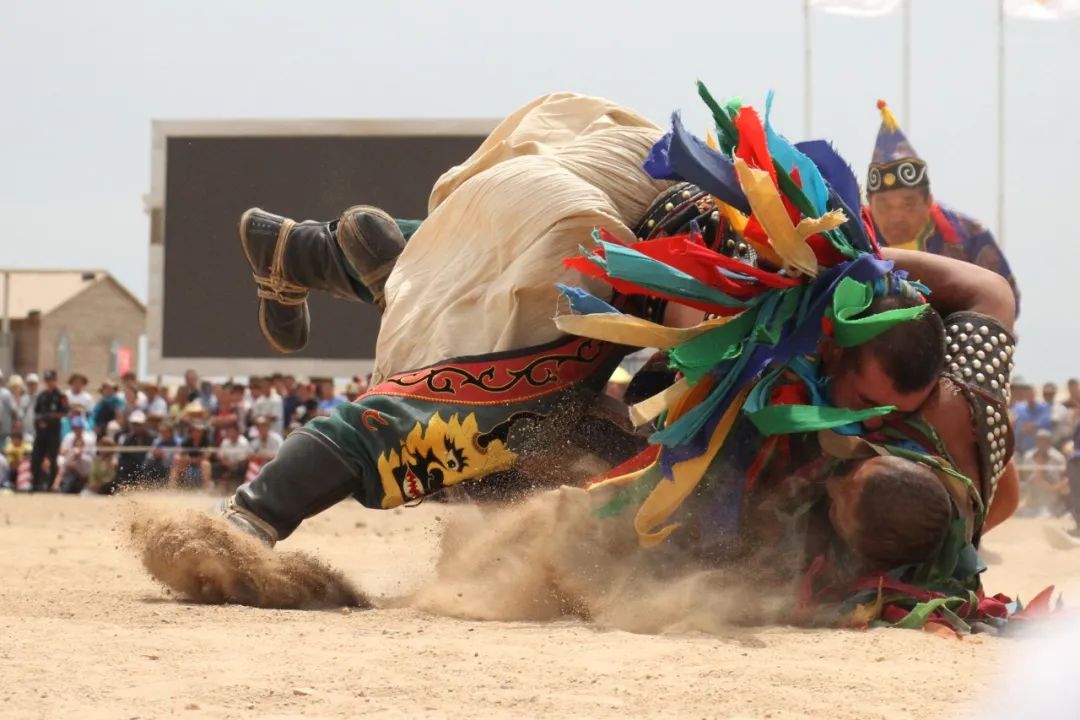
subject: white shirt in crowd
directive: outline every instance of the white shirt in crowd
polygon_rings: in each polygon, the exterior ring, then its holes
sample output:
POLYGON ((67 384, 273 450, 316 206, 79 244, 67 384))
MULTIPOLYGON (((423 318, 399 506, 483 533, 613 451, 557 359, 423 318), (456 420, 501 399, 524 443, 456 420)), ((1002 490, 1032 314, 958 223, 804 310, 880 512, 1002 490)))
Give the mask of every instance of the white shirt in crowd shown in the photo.
POLYGON ((92 460, 95 451, 97 438, 93 430, 86 429, 82 431, 83 448, 75 448, 75 442, 77 430, 70 431, 62 440, 58 459, 58 469, 60 473, 69 468, 81 477, 88 477, 90 473, 92 460))
POLYGON ((1022 461, 1021 470, 1035 469, 1037 467, 1047 467, 1064 472, 1067 464, 1067 459, 1060 451, 1052 447, 1047 450, 1046 457, 1040 460, 1038 448, 1034 448, 1023 454, 1022 461))
POLYGON ((231 464, 241 463, 246 460, 251 451, 250 444, 247 439, 241 435, 234 441, 228 438, 224 438, 221 443, 218 454, 219 458, 224 462, 231 464))
POLYGON ((1055 402, 1050 405, 1051 413, 1051 420, 1053 424, 1053 438, 1056 443, 1063 441, 1071 437, 1073 429, 1071 420, 1072 418, 1072 412, 1063 403, 1055 402))
POLYGON ((271 429, 275 432, 280 434, 283 433, 283 402, 280 396, 275 393, 268 396, 263 396, 254 400, 252 404, 252 413, 254 417, 263 416, 271 419, 271 429))
POLYGON ((168 416, 168 404, 164 398, 159 395, 147 403, 145 412, 149 415, 155 415, 163 417, 168 416))
POLYGON ((269 453, 275 456, 283 443, 283 439, 282 435, 274 431, 269 432, 265 444, 258 435, 250 441, 250 449, 252 454, 269 453))
POLYGON ((21 416, 23 423, 24 431, 28 436, 32 437, 36 427, 35 420, 35 407, 36 401, 41 391, 32 393, 28 390, 23 396, 24 402, 21 416))
POLYGON ((84 415, 90 413, 93 409, 95 405, 95 401, 93 395, 84 389, 84 390, 78 393, 74 393, 70 389, 65 392, 70 406, 80 405, 84 411, 84 415))
POLYGON ((22 394, 16 401, 15 416, 22 421, 23 425, 24 435, 32 439, 35 426, 33 420, 33 406, 37 396, 33 396, 27 391, 22 394))

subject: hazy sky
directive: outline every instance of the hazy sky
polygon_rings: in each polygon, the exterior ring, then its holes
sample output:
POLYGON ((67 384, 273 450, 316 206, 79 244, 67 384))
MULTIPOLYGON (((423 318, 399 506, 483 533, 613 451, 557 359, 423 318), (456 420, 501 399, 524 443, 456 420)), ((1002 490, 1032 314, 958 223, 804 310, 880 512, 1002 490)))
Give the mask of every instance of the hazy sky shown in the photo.
MULTIPOLYGON (((45 0, 0 0, 0 267, 105 267, 142 298, 147 297, 148 223, 141 204, 150 176, 150 126, 152 118, 500 117, 542 93, 565 89, 611 97, 665 124, 671 110, 683 108, 690 128, 707 127, 692 85, 700 77, 720 96, 737 94, 760 104, 768 88, 776 89, 775 125, 792 139, 802 138, 804 46, 802 0, 729 0, 660 2, 553 0, 533 4, 500 1, 227 0, 61 2, 45 0)), ((1007 170, 1006 249, 1024 292, 1020 372, 1035 380, 1080 375, 1080 321, 1073 307, 1080 247, 1074 235, 1080 121, 1080 20, 1045 23, 1016 20, 1007 22, 1007 170)), ((992 225, 996 223, 997 14, 994 0, 913 0, 913 87, 908 136, 928 163, 937 198, 992 225)), ((877 129, 876 97, 901 103, 901 17, 855 19, 814 14, 813 134, 832 139, 863 177, 877 129)), ((249 283, 249 275, 238 267, 236 282, 249 283)))

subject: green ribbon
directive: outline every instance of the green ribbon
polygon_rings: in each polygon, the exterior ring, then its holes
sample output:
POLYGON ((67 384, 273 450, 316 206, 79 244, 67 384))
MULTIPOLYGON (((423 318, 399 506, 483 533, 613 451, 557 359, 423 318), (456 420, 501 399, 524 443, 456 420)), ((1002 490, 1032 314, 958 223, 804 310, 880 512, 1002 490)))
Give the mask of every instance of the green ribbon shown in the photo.
POLYGON ((759 314, 760 321, 756 323, 752 337, 756 342, 774 347, 780 340, 783 329, 790 319, 795 316, 806 290, 805 285, 770 293, 760 307, 759 314))
POLYGON ((593 516, 599 518, 608 518, 620 515, 632 507, 636 508, 642 504, 663 477, 659 465, 654 465, 638 478, 629 484, 618 489, 607 503, 593 511, 593 516))
POLYGON ((773 166, 777 176, 777 183, 779 189, 805 217, 812 218, 819 216, 808 197, 779 162, 773 159, 773 166))
POLYGON ((892 406, 882 406, 857 411, 826 406, 808 405, 791 405, 769 405, 750 414, 749 419, 764 436, 810 432, 832 429, 887 415, 896 409, 892 406))
POLYGON ((717 140, 720 151, 729 156, 738 142, 738 133, 731 119, 731 111, 729 107, 722 107, 714 98, 702 82, 698 80, 697 87, 699 96, 705 103, 712 114, 717 131, 717 140))
POLYGON ((725 324, 701 334, 673 348, 669 353, 669 361, 670 367, 679 371, 686 377, 689 384, 694 385, 715 366, 720 362, 738 357, 749 334, 755 326, 758 315, 757 309, 747 309, 725 324))
POLYGON ((847 276, 839 284, 834 293, 830 315, 834 324, 834 338, 841 347, 852 347, 864 344, 900 323, 916 319, 929 310, 930 305, 924 304, 906 308, 898 308, 860 318, 856 317, 868 309, 875 298, 872 284, 857 281, 847 276))
POLYGON ((964 603, 964 598, 947 597, 949 598, 936 598, 929 601, 917 604, 905 617, 893 624, 893 628, 908 629, 920 629, 925 626, 931 614, 938 610, 950 610, 949 614, 955 619, 960 620, 950 609, 949 605, 959 606, 964 603))

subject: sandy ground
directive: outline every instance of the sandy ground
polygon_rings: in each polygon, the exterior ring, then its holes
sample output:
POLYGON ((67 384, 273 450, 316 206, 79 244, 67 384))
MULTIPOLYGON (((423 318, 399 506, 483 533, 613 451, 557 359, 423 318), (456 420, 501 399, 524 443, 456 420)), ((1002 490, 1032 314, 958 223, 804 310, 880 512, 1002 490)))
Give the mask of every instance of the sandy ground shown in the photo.
MULTIPOLYGON (((462 621, 411 610, 291 611, 196 605, 172 599, 146 573, 124 539, 124 499, 4 495, 0 499, 0 716, 7 718, 81 718, 498 717, 837 718, 962 717, 976 715, 973 698, 990 696, 1021 647, 1018 640, 987 637, 947 640, 914 631, 814 631, 784 627, 723 629, 719 632, 646 635, 600 629, 576 619, 539 623, 462 621)), ((333 564, 375 597, 399 595, 421 585, 432 572, 440 526, 452 508, 431 504, 408 510, 375 513, 347 503, 309 522, 280 548, 307 550, 333 564)), ((1027 597, 1055 581, 1067 599, 1080 597, 1080 549, 1051 546, 1043 527, 1065 521, 1013 520, 990 536, 986 544, 999 558, 986 577, 989 589, 1027 597)), ((206 497, 155 497, 169 507, 207 507, 206 497)))

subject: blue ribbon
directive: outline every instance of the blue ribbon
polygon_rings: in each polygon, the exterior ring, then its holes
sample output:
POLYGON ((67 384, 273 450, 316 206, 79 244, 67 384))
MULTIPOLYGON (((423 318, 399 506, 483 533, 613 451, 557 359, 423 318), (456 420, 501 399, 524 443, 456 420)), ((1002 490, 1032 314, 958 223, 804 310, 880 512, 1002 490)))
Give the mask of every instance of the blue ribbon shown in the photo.
POLYGON ((744 213, 749 214, 751 209, 738 181, 732 160, 710 147, 702 140, 694 136, 685 129, 678 114, 672 114, 672 130, 653 146, 642 168, 655 179, 675 180, 679 179, 690 182, 744 213))

